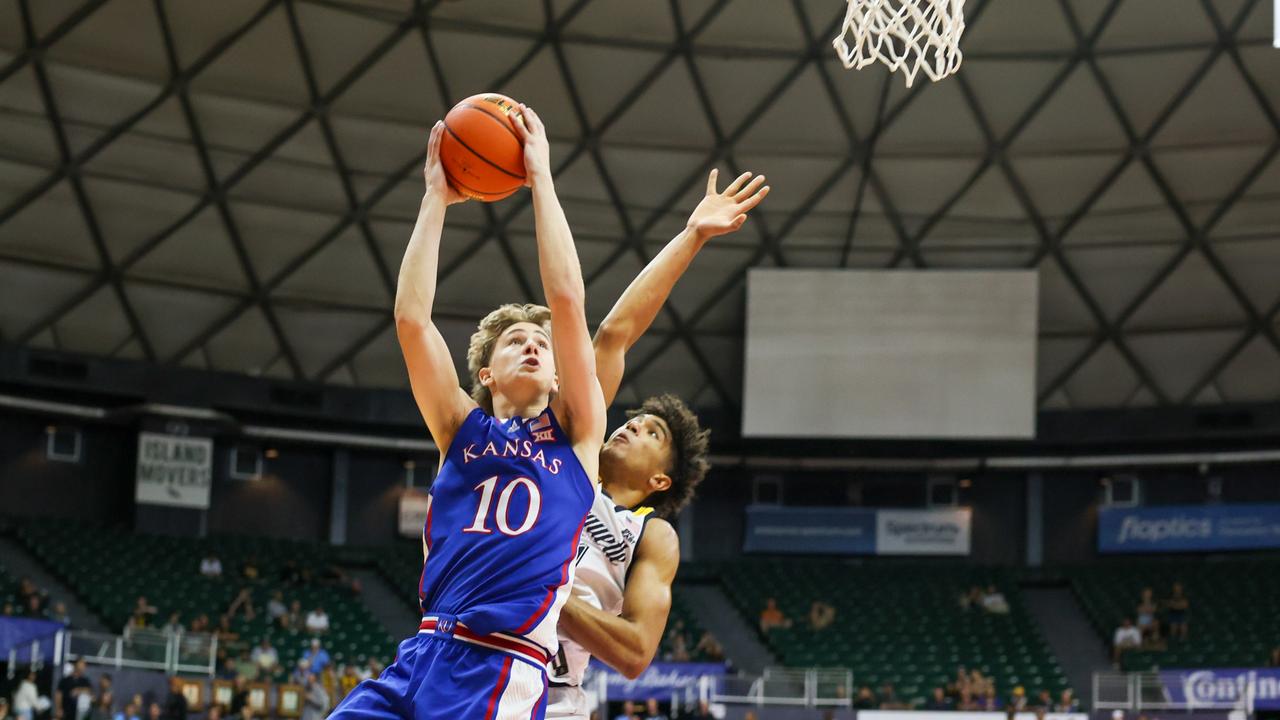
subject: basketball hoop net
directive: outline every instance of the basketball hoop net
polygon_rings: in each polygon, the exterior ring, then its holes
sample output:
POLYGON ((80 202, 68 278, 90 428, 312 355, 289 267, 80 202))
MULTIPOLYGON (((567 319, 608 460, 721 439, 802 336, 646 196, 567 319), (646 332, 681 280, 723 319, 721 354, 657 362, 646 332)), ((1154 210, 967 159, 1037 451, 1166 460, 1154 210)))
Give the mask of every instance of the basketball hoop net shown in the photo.
POLYGON ((963 0, 848 0, 848 8, 841 32, 833 43, 845 67, 860 69, 876 61, 882 62, 893 71, 902 71, 906 77, 906 86, 910 87, 917 73, 922 70, 931 80, 936 81, 957 71, 963 58, 958 46, 964 28, 963 0))

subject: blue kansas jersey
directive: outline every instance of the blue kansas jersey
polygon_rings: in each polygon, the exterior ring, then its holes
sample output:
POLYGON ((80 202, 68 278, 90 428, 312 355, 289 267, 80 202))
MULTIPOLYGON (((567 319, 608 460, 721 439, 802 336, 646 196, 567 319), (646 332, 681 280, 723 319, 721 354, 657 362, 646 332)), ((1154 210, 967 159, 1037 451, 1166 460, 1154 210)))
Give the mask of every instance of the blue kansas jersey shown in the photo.
POLYGON ((594 480, 588 477, 550 407, 534 419, 497 420, 480 409, 472 410, 457 432, 431 490, 423 536, 424 566, 418 592, 424 616, 439 614, 451 616, 475 634, 503 633, 520 636, 553 654, 557 648, 556 623, 572 584, 574 558, 583 524, 595 494, 594 480))

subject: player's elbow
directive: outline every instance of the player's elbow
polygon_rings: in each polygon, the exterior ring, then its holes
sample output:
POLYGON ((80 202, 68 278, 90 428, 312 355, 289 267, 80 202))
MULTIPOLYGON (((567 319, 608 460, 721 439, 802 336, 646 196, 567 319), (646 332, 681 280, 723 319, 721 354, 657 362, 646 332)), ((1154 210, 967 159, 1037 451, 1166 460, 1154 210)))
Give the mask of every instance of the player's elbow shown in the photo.
POLYGON ((649 666, 649 662, 647 658, 642 658, 638 656, 623 663, 621 667, 616 668, 623 676, 629 680, 634 680, 640 677, 649 666))
POLYGON ((585 308, 585 287, 580 277, 576 277, 571 279, 567 278, 560 282, 548 283, 544 289, 547 299, 548 305, 553 312, 582 312, 585 308))
POLYGON ((604 351, 625 350, 631 334, 630 323, 626 323, 610 317, 606 317, 599 327, 593 339, 593 346, 598 351, 604 351))

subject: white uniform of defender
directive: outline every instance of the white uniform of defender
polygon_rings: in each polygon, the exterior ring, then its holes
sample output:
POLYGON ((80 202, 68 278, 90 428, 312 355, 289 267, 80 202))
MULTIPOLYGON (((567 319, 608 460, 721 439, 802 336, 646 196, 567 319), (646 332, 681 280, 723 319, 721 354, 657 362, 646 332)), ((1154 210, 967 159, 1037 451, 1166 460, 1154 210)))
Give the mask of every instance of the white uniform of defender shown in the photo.
MULTIPOLYGON (((632 510, 617 505, 599 488, 584 524, 579 546, 572 594, 609 614, 621 614, 626 579, 646 522, 652 512, 652 508, 643 507, 632 510)), ((577 719, 586 720, 590 713, 587 697, 581 686, 591 655, 585 648, 561 634, 559 638, 560 650, 548 666, 548 704, 545 716, 549 720, 577 719)))

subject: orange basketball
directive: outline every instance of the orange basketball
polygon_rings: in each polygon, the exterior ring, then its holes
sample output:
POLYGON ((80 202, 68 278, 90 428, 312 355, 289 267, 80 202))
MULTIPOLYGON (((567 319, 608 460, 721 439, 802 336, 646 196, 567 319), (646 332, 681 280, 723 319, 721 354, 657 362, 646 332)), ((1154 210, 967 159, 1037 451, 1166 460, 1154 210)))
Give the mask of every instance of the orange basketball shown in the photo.
POLYGON ((441 161, 450 182, 459 192, 471 198, 487 202, 503 199, 522 187, 525 181, 525 170, 522 141, 515 126, 515 122, 522 122, 517 103, 509 97, 493 92, 467 97, 451 109, 444 119, 445 129, 440 150, 441 161))

